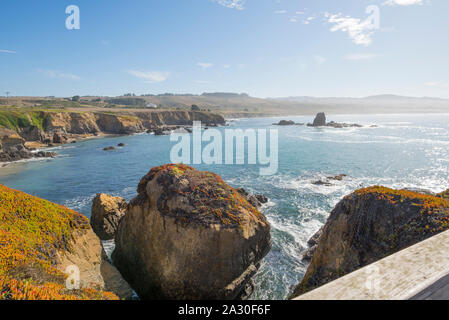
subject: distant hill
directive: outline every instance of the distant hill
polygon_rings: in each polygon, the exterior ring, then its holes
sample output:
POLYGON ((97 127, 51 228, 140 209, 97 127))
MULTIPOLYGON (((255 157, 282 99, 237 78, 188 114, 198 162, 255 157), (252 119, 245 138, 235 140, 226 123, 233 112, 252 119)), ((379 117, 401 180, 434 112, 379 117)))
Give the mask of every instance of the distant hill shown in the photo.
POLYGON ((236 93, 216 92, 214 93, 204 93, 200 95, 186 94, 170 94, 133 96, 109 97, 81 97, 80 102, 74 102, 67 98, 15 97, 7 98, 0 98, 0 107, 10 105, 33 107, 71 108, 132 109, 144 109, 148 106, 155 106, 164 109, 190 110, 192 105, 197 105, 201 109, 223 114, 228 117, 250 117, 296 115, 312 115, 322 111, 329 114, 404 113, 449 113, 449 99, 426 97, 408 97, 388 94, 371 96, 362 98, 340 97, 313 97, 305 96, 278 98, 256 98, 244 93, 236 93), (134 106, 133 101, 137 101, 134 106))

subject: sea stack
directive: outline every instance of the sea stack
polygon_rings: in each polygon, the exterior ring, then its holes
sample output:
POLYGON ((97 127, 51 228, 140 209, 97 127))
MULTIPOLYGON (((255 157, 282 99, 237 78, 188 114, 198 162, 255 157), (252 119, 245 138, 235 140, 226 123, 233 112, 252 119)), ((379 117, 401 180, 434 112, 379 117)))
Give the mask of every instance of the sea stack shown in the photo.
POLYGON ((318 113, 315 118, 313 124, 314 127, 325 126, 326 126, 326 118, 325 113, 318 113))
POLYGON ((122 274, 130 283, 141 299, 184 299, 188 300, 243 299, 249 297, 253 288, 252 277, 256 272, 262 259, 271 249, 270 225, 266 218, 235 189, 226 184, 222 179, 213 173, 198 171, 188 166, 171 164, 154 168, 141 179, 137 190, 139 195, 130 202, 127 213, 122 219, 115 237, 116 247, 113 256, 114 263, 122 274))

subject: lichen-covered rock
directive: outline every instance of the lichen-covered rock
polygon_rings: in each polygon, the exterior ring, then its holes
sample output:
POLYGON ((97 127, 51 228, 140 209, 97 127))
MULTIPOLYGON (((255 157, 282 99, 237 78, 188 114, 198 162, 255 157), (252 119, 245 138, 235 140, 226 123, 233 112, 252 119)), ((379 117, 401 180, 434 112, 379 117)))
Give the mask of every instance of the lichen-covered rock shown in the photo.
POLYGON ((107 263, 100 240, 96 237, 89 225, 88 219, 79 213, 64 207, 4 186, 0 186, 0 300, 76 300, 80 299, 95 300, 117 300, 119 296, 106 290, 113 291, 125 298, 132 294, 130 287, 126 288, 126 282, 122 279, 119 286, 117 280, 121 275, 112 265, 106 266, 108 272, 103 271, 107 263), (65 273, 68 266, 77 266, 80 272, 79 277, 81 289, 77 290, 69 290, 66 285, 67 277, 65 273), (108 280, 114 278, 114 283, 108 280))
POLYGON ((115 237, 116 246, 113 256, 114 263, 126 279, 142 299, 236 299, 248 297, 252 290, 252 277, 255 273, 262 258, 267 254, 271 247, 270 226, 266 218, 235 189, 229 186, 217 175, 207 172, 201 172, 184 165, 166 165, 153 168, 140 182, 138 188, 138 197, 131 201, 126 215, 122 219, 115 237))
POLYGON ((410 246, 415 244, 449 228, 449 199, 445 198, 447 193, 436 195, 424 194, 406 190, 395 190, 378 186, 361 189, 343 198, 332 211, 320 237, 310 265, 301 283, 296 287, 293 296, 299 295, 410 246))
POLYGON ((101 240, 109 240, 113 239, 120 221, 126 212, 127 206, 126 200, 120 197, 113 197, 109 195, 100 193, 94 198, 92 206, 90 223, 94 231, 101 240))

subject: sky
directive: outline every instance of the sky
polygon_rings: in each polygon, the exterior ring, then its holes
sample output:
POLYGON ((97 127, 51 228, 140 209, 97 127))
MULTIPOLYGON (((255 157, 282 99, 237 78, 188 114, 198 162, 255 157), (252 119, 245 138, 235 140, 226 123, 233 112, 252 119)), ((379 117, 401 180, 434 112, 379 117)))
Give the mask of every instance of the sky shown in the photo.
POLYGON ((0 95, 27 96, 120 95, 131 92, 137 94, 228 92, 246 93, 258 97, 316 96, 321 97, 360 97, 379 94, 392 94, 449 98, 449 1, 445 0, 155 0, 109 1, 101 0, 1 0, 0 5, 0 95), (73 25, 72 12, 66 13, 67 7, 72 5, 79 7, 79 29, 68 30, 66 20, 73 25))

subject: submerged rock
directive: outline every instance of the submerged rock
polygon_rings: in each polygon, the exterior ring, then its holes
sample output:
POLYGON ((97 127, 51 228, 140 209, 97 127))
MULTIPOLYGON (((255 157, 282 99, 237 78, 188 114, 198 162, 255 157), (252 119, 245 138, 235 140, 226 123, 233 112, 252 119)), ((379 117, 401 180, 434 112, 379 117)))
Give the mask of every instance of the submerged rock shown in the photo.
POLYGON ((290 126, 295 125, 295 122, 294 121, 286 120, 282 120, 278 123, 273 125, 284 126, 290 126))
POLYGON ((292 297, 299 295, 376 261, 430 237, 449 228, 447 222, 449 218, 449 199, 444 197, 448 192, 437 195, 430 195, 404 190, 395 190, 383 187, 377 186, 358 190, 342 199, 332 211, 320 237, 310 265, 302 281, 296 288, 292 297))
POLYGON ((345 174, 341 174, 336 176, 330 176, 326 178, 329 180, 333 180, 340 181, 344 180, 342 179, 348 176, 345 174))
POLYGON ((332 183, 330 183, 326 181, 320 180, 316 180, 318 181, 313 181, 312 183, 313 185, 324 186, 332 186, 332 183))
POLYGON ((249 194, 244 188, 240 188, 236 190, 251 204, 257 208, 259 208, 263 205, 261 204, 266 204, 269 200, 267 197, 261 194, 257 194, 253 195, 249 194))
POLYGON ((225 183, 220 177, 208 172, 201 172, 184 165, 166 165, 153 168, 140 182, 137 190, 139 195, 130 202, 127 214, 122 219, 115 237, 116 246, 113 256, 114 263, 142 299, 239 299, 248 297, 253 289, 252 278, 258 268, 261 260, 271 248, 270 225, 266 218, 237 191, 225 183))
POLYGON ((113 197, 109 195, 100 193, 94 198, 92 206, 90 223, 94 231, 101 240, 109 240, 113 239, 117 230, 120 221, 126 213, 127 205, 126 200, 120 197, 113 197))

